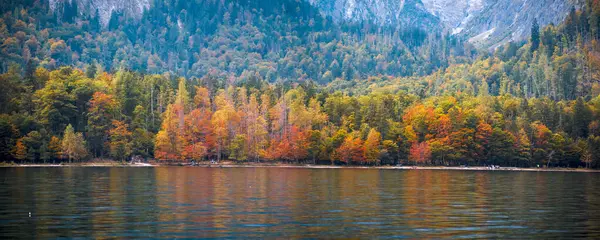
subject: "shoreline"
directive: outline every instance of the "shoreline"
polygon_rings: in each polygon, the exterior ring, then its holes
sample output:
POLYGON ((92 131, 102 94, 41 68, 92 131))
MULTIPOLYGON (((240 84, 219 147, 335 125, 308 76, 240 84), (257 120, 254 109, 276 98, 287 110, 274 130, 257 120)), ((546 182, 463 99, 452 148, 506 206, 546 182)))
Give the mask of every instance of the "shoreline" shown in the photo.
POLYGON ((82 163, 60 164, 10 164, 0 165, 0 168, 21 167, 191 167, 214 168, 290 168, 313 169, 368 169, 391 170, 450 170, 473 171, 495 171, 550 172, 581 172, 600 173, 600 169, 566 168, 531 168, 509 167, 500 167, 493 169, 487 167, 477 166, 470 167, 448 166, 348 166, 326 165, 320 165, 304 164, 300 165, 292 164, 269 164, 265 163, 247 164, 234 164, 230 163, 216 164, 201 164, 193 166, 189 165, 158 163, 128 163, 124 164, 118 163, 104 163, 82 163))

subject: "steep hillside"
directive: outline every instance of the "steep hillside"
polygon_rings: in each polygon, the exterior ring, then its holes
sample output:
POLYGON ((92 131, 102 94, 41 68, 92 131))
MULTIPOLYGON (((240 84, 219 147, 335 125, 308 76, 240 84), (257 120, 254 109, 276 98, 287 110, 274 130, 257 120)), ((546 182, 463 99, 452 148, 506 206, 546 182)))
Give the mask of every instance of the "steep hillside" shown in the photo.
MULTIPOLYGON (((429 28, 412 27, 392 28, 362 22, 332 21, 328 15, 324 17, 319 9, 305 1, 279 0, 272 2, 243 0, 227 1, 199 0, 194 2, 184 1, 152 1, 146 10, 146 1, 76 1, 37 1, 21 10, 11 11, 4 15, 1 23, 6 31, 1 32, 4 44, 0 48, 0 70, 7 71, 10 64, 41 66, 52 69, 65 65, 71 65, 84 68, 92 64, 107 71, 114 71, 122 68, 151 73, 171 72, 176 75, 190 77, 202 77, 207 75, 226 76, 240 82, 255 77, 273 82, 277 81, 292 82, 312 81, 326 83, 338 78, 343 79, 363 78, 372 75, 384 75, 401 76, 424 75, 446 66, 452 61, 467 61, 474 51, 460 40, 429 28)), ((416 5, 405 3, 401 13, 414 12, 416 5)))

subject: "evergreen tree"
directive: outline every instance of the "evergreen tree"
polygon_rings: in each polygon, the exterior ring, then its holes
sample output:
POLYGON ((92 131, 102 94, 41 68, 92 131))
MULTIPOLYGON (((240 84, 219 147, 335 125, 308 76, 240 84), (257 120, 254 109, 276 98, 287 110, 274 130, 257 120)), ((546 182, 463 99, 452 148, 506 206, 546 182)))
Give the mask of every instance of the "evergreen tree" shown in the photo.
POLYGON ((531 39, 530 37, 531 49, 530 47, 531 52, 532 52, 536 51, 539 47, 540 43, 540 34, 539 25, 537 19, 538 18, 534 18, 531 28, 531 39))

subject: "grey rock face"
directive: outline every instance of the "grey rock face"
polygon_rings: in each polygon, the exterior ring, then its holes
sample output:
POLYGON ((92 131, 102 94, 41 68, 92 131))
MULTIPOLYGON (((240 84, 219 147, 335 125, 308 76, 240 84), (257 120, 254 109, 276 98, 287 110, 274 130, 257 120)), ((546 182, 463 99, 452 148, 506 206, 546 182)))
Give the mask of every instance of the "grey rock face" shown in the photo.
POLYGON ((558 24, 563 21, 570 10, 573 6, 578 7, 582 5, 584 1, 574 0, 484 0, 482 8, 479 10, 471 12, 468 16, 454 31, 459 32, 470 38, 470 41, 478 45, 490 47, 494 48, 508 41, 518 41, 527 39, 529 37, 532 24, 535 18, 541 26, 553 23, 558 24))
POLYGON ((347 21, 352 22, 367 21, 381 25, 403 27, 426 27, 424 28, 438 27, 439 23, 439 18, 435 17, 428 11, 420 0, 307 0, 314 6, 318 8, 323 15, 330 16, 336 21, 347 21))
POLYGON ((434 15, 440 18, 440 20, 444 23, 446 28, 451 29, 453 33, 458 33, 462 31, 461 26, 467 22, 480 12, 483 8, 483 4, 484 0, 423 0, 423 3, 426 9, 434 15))
POLYGON ((583 5, 583 0, 307 0, 312 4, 320 9, 323 14, 331 16, 335 20, 357 21, 366 20, 380 24, 393 25, 411 24, 421 27, 426 27, 439 22, 449 33, 462 35, 469 38, 471 42, 479 46, 494 47, 509 41, 518 41, 527 39, 534 18, 536 17, 541 27, 550 23, 559 24, 568 13, 572 6, 579 6, 583 5))
POLYGON ((120 11, 130 16, 137 18, 141 17, 142 14, 145 8, 146 10, 150 5, 150 0, 49 0, 51 10, 57 11, 57 6, 66 2, 72 3, 72 1, 76 1, 78 6, 79 11, 78 14, 88 14, 92 15, 98 12, 100 19, 101 23, 105 26, 107 25, 113 11, 120 11))

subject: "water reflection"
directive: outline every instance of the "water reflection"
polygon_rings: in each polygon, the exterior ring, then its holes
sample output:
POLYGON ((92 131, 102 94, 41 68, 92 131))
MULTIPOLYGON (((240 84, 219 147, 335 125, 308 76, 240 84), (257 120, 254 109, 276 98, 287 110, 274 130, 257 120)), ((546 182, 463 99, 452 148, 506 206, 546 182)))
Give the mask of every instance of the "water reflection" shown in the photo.
POLYGON ((411 171, 350 169, 297 169, 251 168, 218 169, 200 168, 75 168, 0 168, 0 236, 8 238, 44 238, 89 236, 94 238, 129 237, 279 237, 366 237, 370 236, 423 238, 457 237, 501 238, 509 236, 520 238, 600 237, 600 173, 494 172, 446 171, 425 170, 411 171))

